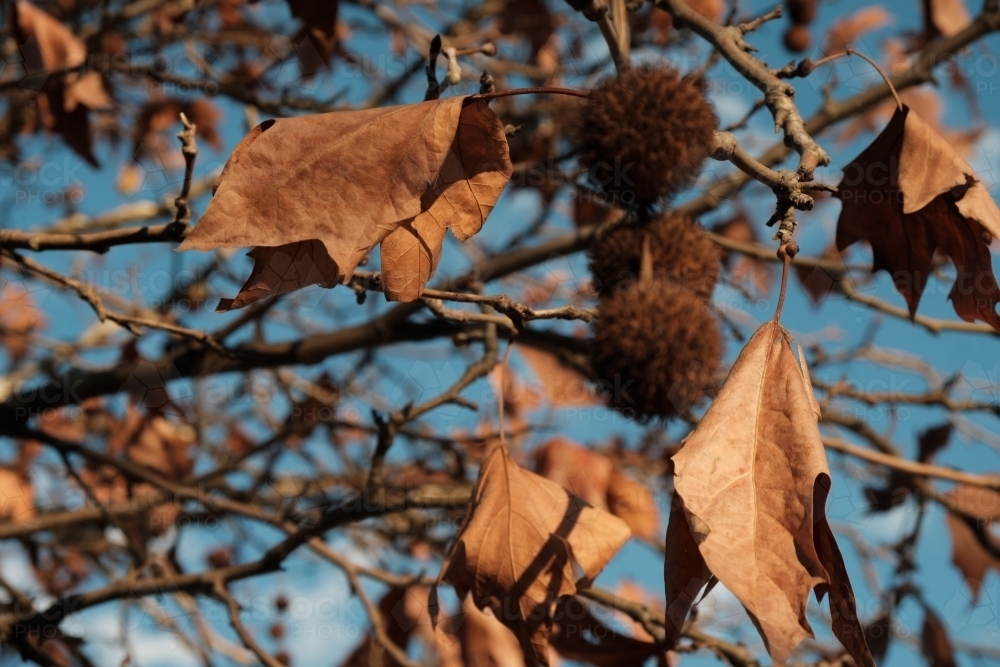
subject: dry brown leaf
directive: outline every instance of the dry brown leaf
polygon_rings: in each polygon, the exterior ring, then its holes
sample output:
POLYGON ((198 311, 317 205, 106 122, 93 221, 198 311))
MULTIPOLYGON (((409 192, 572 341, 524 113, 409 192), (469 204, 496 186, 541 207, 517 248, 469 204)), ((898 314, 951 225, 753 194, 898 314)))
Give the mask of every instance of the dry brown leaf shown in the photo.
MULTIPOLYGON (((812 305, 819 306, 833 290, 840 278, 837 272, 831 272, 821 267, 808 267, 796 264, 794 268, 797 276, 812 305)), ((822 253, 821 258, 838 262, 846 272, 846 266, 843 262, 841 253, 837 250, 835 245, 831 245, 822 253)))
POLYGON ((855 40, 867 33, 884 27, 891 24, 895 17, 881 5, 873 5, 861 9, 846 17, 835 22, 828 32, 823 51, 828 54, 840 53, 853 44, 855 40))
POLYGON ((676 492, 672 499, 671 510, 666 537, 666 550, 664 564, 666 609, 665 620, 665 646, 674 647, 681 637, 689 612, 697 600, 700 592, 714 579, 700 551, 685 512, 683 500, 676 492))
POLYGON ((783 664, 802 639, 813 636, 806 615, 809 592, 830 593, 834 632, 860 667, 874 667, 855 608, 854 598, 841 555, 825 517, 825 502, 830 486, 829 472, 806 375, 796 362, 785 331, 774 321, 759 328, 741 353, 720 393, 674 458, 675 489, 680 501, 668 527, 666 570, 667 610, 676 635, 699 583, 705 579, 702 562, 744 605, 762 636, 775 664, 783 664), (680 525, 685 517, 691 535, 680 525))
POLYGON ((548 43, 554 32, 555 28, 554 17, 542 0, 507 0, 498 17, 498 31, 504 35, 527 39, 531 46, 531 58, 538 57, 540 50, 548 43))
POLYGON ((601 404, 591 384, 582 374, 565 364, 554 354, 531 346, 521 345, 515 348, 520 353, 542 385, 545 400, 554 407, 581 407, 601 404))
MULTIPOLYGON (((1000 573, 1000 560, 991 555, 982 545, 971 527, 961 518, 949 513, 946 517, 947 525, 952 538, 953 553, 952 558, 954 564, 964 576, 974 601, 978 599, 987 572, 992 569, 1000 573)), ((992 490, 968 486, 960 485, 945 494, 958 508, 980 519, 987 530, 987 536, 1000 550, 1000 540, 989 534, 991 528, 1000 521, 1000 494, 992 490)))
POLYGON ((592 613, 589 607, 576 597, 565 597, 558 602, 553 616, 557 619, 550 639, 551 645, 559 655, 571 661, 603 667, 617 667, 621 665, 641 665, 651 656, 663 652, 656 642, 636 638, 620 632, 607 625, 592 613))
POLYGON ((925 606, 925 616, 921 636, 923 653, 928 660, 929 667, 957 667, 953 649, 946 629, 940 620, 929 608, 925 606))
MULTIPOLYGON (((180 123, 179 114, 184 113, 191 122, 197 126, 197 135, 208 143, 214 150, 222 149, 222 139, 215 127, 223 115, 214 103, 207 99, 184 100, 167 98, 165 99, 156 99, 144 105, 136 119, 132 157, 137 158, 142 157, 142 145, 148 141, 151 134, 165 131, 180 123)), ((176 145, 176 139, 172 145, 176 145)))
POLYGON ((608 511, 607 498, 610 481, 613 473, 613 462, 603 455, 591 451, 564 438, 556 437, 541 445, 534 453, 536 473, 557 483, 592 506, 608 511))
POLYGON ((0 345, 6 349, 12 361, 18 362, 28 353, 34 334, 45 326, 45 318, 29 292, 16 283, 11 282, 3 287, 0 293, 0 345))
POLYGON ((469 518, 444 566, 442 578, 454 586, 461 600, 469 593, 478 607, 489 607, 497 619, 513 630, 530 662, 548 665, 547 640, 552 625, 551 606, 559 597, 576 593, 578 580, 576 566, 582 573, 582 581, 592 581, 629 537, 629 529, 623 521, 601 510, 589 506, 554 482, 522 469, 511 459, 505 447, 497 447, 483 463, 469 510, 469 518))
POLYGON ((616 470, 610 476, 607 495, 607 506, 610 512, 620 518, 627 524, 633 534, 640 538, 652 541, 658 541, 662 534, 660 530, 660 514, 653 491, 643 482, 616 470))
MULTIPOLYGON (((723 252, 723 264, 729 268, 731 280, 735 283, 744 286, 754 297, 766 297, 769 292, 772 279, 771 264, 742 254, 730 252, 723 252)), ((740 212, 729 220, 720 222, 712 228, 711 232, 739 241, 747 243, 755 243, 759 240, 755 229, 750 223, 746 214, 740 212)))
MULTIPOLYGON (((20 48, 29 72, 42 72, 63 69, 83 64, 86 60, 87 52, 84 43, 67 28, 50 15, 28 2, 22 0, 16 3, 16 28, 20 48)), ((102 109, 110 107, 112 103, 97 72, 72 72, 65 75, 64 81, 65 93, 63 105, 66 112, 73 111, 79 103, 90 109, 102 109)))
POLYGON ((610 512, 624 521, 635 536, 650 540, 657 539, 660 534, 660 517, 654 494, 646 484, 619 471, 609 457, 594 452, 563 438, 556 437, 541 445, 535 452, 535 472, 557 483, 592 506, 610 512))
POLYGON ((873 658, 877 663, 881 663, 886 655, 892 635, 892 612, 888 610, 878 616, 865 627, 865 634, 866 642, 870 648, 873 658))
POLYGON ((301 74, 305 77, 310 77, 322 70, 328 70, 331 56, 337 48, 338 37, 337 32, 337 24, 339 0, 288 0, 288 4, 293 17, 300 19, 304 24, 302 29, 293 41, 300 64, 301 74))
POLYGON ((108 446, 113 450, 124 451, 131 461, 155 471, 171 480, 179 481, 192 472, 194 464, 190 449, 194 442, 194 436, 190 427, 172 423, 160 415, 144 416, 136 410, 131 410, 119 432, 115 434, 114 442, 108 446))
POLYGON ((268 121, 255 128, 237 147, 225 166, 206 214, 181 245, 182 251, 255 246, 255 266, 250 279, 227 309, 240 307, 260 298, 317 283, 325 285, 350 278, 359 261, 376 245, 382 242, 382 276, 387 299, 408 301, 418 297, 438 264, 446 228, 462 241, 479 231, 512 173, 502 123, 484 102, 453 98, 412 105, 330 113, 268 121))
POLYGON ((930 39, 938 36, 949 37, 966 28, 972 22, 965 0, 923 0, 925 27, 925 35, 930 39))
MULTIPOLYGON (((445 633, 444 626, 433 627, 428 610, 429 587, 416 585, 407 587, 392 587, 381 599, 378 604, 382 623, 390 640, 397 646, 405 651, 413 639, 421 639, 428 648, 433 648, 437 655, 436 664, 442 667, 463 667, 456 645, 445 633)), ((368 667, 373 664, 379 664, 385 667, 399 667, 399 663, 368 633, 351 655, 342 663, 342 667, 368 667)))
POLYGON ((14 4, 14 34, 27 74, 38 74, 37 80, 29 86, 42 90, 36 98, 37 124, 62 136, 68 145, 94 167, 99 166, 92 152, 92 134, 88 114, 89 109, 106 109, 113 106, 99 73, 85 70, 72 72, 50 78, 49 72, 77 66, 86 62, 87 52, 84 43, 56 19, 28 2, 22 0, 14 4))
POLYGON ((874 259, 872 271, 888 271, 914 316, 931 272, 934 252, 940 248, 953 260, 958 275, 949 295, 956 313, 966 321, 983 320, 1000 332, 1000 316, 995 313, 1000 294, 994 274, 987 235, 1000 236, 1000 211, 972 169, 947 141, 904 104, 875 141, 845 168, 839 194, 843 206, 837 226, 837 247, 842 250, 860 239, 871 243, 874 259))
POLYGON ((469 667, 525 667, 524 655, 514 633, 494 617, 490 610, 481 611, 468 596, 461 604, 462 614, 451 618, 452 634, 457 634, 461 645, 461 654, 465 665, 469 667))
POLYGON ((1000 295, 993 270, 989 244, 990 238, 1000 236, 1000 211, 975 173, 947 141, 905 105, 894 114, 887 128, 847 167, 838 192, 843 205, 838 224, 836 246, 841 250, 862 239, 871 243, 874 258, 872 271, 887 270, 906 302, 913 317, 930 274, 934 252, 940 248, 952 259, 957 271, 957 278, 949 296, 958 315, 966 321, 982 320, 1000 331, 1000 316, 995 311, 1000 295))
POLYGON ((6 467, 0 467, 0 522, 11 521, 16 522, 33 520, 36 515, 34 504, 34 497, 33 486, 29 477, 25 474, 6 467))

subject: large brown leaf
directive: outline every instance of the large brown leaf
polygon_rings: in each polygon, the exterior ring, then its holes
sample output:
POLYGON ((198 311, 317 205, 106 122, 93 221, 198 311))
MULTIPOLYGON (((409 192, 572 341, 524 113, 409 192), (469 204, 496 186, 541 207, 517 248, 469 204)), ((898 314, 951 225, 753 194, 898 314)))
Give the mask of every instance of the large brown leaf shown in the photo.
POLYGON ((830 594, 834 632, 859 666, 874 666, 855 609, 854 598, 844 565, 824 513, 830 478, 806 372, 796 362, 786 331, 773 321, 757 330, 738 358, 724 386, 702 420, 674 457, 676 502, 668 529, 666 583, 670 639, 676 639, 697 589, 706 579, 703 565, 741 601, 758 628, 775 663, 782 665, 802 639, 813 635, 806 616, 808 593, 830 594))
POLYGON ((1000 317, 996 312, 1000 294, 992 267, 992 259, 989 247, 990 238, 1000 236, 1000 211, 974 172, 947 141, 905 105, 893 117, 880 136, 847 167, 838 191, 843 205, 838 223, 837 247, 841 250, 860 240, 869 241, 873 252, 873 271, 887 270, 907 303, 913 317, 931 272, 934 253, 939 249, 948 255, 956 266, 957 276, 949 296, 958 315, 966 321, 982 320, 1000 331, 1000 317))
MULTIPOLYGON (((991 569, 1000 572, 1000 559, 996 558, 985 549, 970 526, 961 518, 949 512, 946 519, 953 545, 953 563, 962 572, 974 600, 978 599, 986 573, 991 569)), ((987 530, 987 538, 993 542, 996 548, 1000 550, 1000 540, 989 532, 1000 520, 1000 494, 992 490, 964 485, 959 485, 945 495, 959 508, 978 518, 987 530)))
POLYGON ((317 283, 325 285, 350 278, 359 262, 381 241, 382 275, 387 299, 409 301, 418 297, 438 264, 446 229, 463 241, 479 231, 512 173, 503 125, 483 100, 448 99, 411 105, 330 113, 269 121, 258 126, 237 146, 221 175, 207 212, 179 248, 189 250, 258 246, 253 274, 229 308, 240 307, 257 299, 317 283))
POLYGON ((530 663, 548 664, 547 639, 552 627, 551 606, 562 596, 575 594, 580 579, 575 568, 582 572, 582 581, 592 581, 629 537, 629 529, 621 520, 601 510, 589 506, 554 482, 522 469, 509 457, 506 447, 496 448, 483 463, 470 508, 469 520, 460 534, 443 570, 443 578, 454 586, 460 599, 470 593, 478 608, 488 607, 499 620, 514 631, 530 663))

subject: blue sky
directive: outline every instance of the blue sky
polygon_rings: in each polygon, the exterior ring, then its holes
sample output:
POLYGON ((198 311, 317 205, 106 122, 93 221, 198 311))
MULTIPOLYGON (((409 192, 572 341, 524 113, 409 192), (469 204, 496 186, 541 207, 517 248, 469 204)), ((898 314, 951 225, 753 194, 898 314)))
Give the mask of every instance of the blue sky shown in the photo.
MULTIPOLYGON (((1000 580, 991 573, 976 607, 951 561, 950 542, 941 512, 931 507, 919 546, 917 580, 955 638, 1000 647, 1000 580)), ((49 181, 28 183, 32 192, 44 192, 77 182, 82 188, 81 213, 97 213, 118 205, 164 196, 180 174, 164 175, 154 169, 144 187, 128 198, 115 189, 115 176, 129 158, 130 141, 113 148, 102 143, 96 152, 105 169, 96 171, 70 157, 58 139, 22 141, 23 155, 54 166, 49 181)), ((37 258, 60 271, 76 270, 109 289, 131 275, 136 287, 121 296, 154 300, 180 271, 196 271, 211 259, 209 255, 172 253, 164 245, 117 248, 101 258, 53 251, 37 258)), ((935 336, 904 321, 887 317, 880 322, 873 342, 932 364, 946 377, 954 373, 991 382, 995 401, 1000 348, 996 337, 954 333, 935 336)), ((822 341, 828 351, 850 349, 871 332, 872 314, 836 296, 814 309, 793 277, 782 321, 800 342, 822 341)), ((983 116, 984 133, 969 159, 996 198, 1000 141, 1000 80, 997 70, 1000 36, 990 36, 961 54, 958 61, 969 72, 983 116)), ((836 526, 856 530, 873 546, 894 541, 912 527, 915 517, 912 504, 874 518, 866 513, 858 463, 831 454, 834 484, 829 513, 836 526)), ((432 388, 461 372, 464 363, 447 342, 397 345, 384 354, 393 374, 379 382, 392 407, 401 406, 415 386, 432 388)), ((332 599, 348 615, 353 605, 341 574, 308 555, 300 555, 289 573, 254 580, 238 590, 250 599, 276 587, 304 600, 332 599)), ((599 410, 585 413, 562 410, 534 417, 549 428, 524 444, 529 450, 555 431, 583 443, 602 445, 618 434, 634 444, 644 429, 613 413, 599 410)), ((354 637, 332 634, 335 623, 305 614, 289 622, 290 640, 286 642, 296 664, 328 663, 353 649, 354 637)), ((382 298, 373 295, 362 309, 352 305, 354 295, 344 288, 324 291, 313 287, 298 296, 317 329, 359 321, 386 307, 382 298)), ((474 243, 482 250, 499 248, 533 219, 541 202, 533 192, 509 189, 474 243)), ((878 81, 868 64, 854 58, 795 82, 799 107, 807 118, 821 103, 820 88, 832 68, 840 82, 833 95, 842 99, 878 81)), ((662 591, 662 558, 648 546, 629 543, 597 582, 610 587, 627 578, 658 594, 662 591)), ((890 371, 867 362, 814 368, 815 377, 832 383, 846 376, 868 390, 891 388, 919 392, 924 380, 904 370, 890 371)), ((69 340, 96 323, 92 312, 82 302, 46 290, 37 295, 50 321, 47 336, 69 340)), ((912 457, 918 432, 948 417, 938 409, 921 409, 894 416, 868 410, 862 415, 912 457)), ((722 127, 742 117, 759 94, 722 63, 708 73, 718 83, 712 96, 722 127)), ((974 439, 958 434, 937 461, 978 473, 998 470, 998 437, 974 439)), ((218 170, 247 129, 242 108, 228 99, 215 99, 226 118, 219 126, 226 148, 217 154, 202 143, 196 173, 203 176, 218 170)), ((797 238, 805 254, 819 254, 833 239, 839 206, 833 202, 801 216, 797 238)), ((183 664, 184 646, 140 623, 131 637, 141 665, 183 664)), ((491 387, 483 380, 467 393, 482 406, 479 414, 449 409, 423 420, 437 430, 470 429, 496 413, 491 387)), ((885 37, 921 28, 918 1, 885 3, 884 7, 896 17, 892 26, 865 35, 856 46, 878 60, 885 37)), ((0 192, 0 220, 5 227, 26 228, 46 225, 60 216, 57 208, 17 201, 14 187, 7 196, 0 192)), ((740 625, 745 640, 758 650, 762 645, 731 596, 720 587, 705 601, 703 616, 718 616, 710 630, 740 625)), ((836 184, 842 167, 874 137, 869 132, 846 144, 836 141, 836 128, 819 139, 834 157, 830 167, 817 171, 817 179, 836 184)), ((342 68, 300 92, 328 96, 346 90, 345 102, 363 100, 365 81, 357 72, 342 68)), ((776 292, 752 304, 733 289, 719 288, 715 305, 746 311, 745 333, 770 317, 776 292)), ((786 21, 774 21, 749 37, 763 59, 776 68, 793 58, 780 44, 786 21)), ((219 533, 202 529, 185 533, 180 554, 185 568, 202 568, 205 554, 220 543, 219 533)), ((74 621, 94 640, 116 636, 122 607, 104 606, 74 621)), ((773 208, 773 194, 755 184, 740 197, 764 240, 771 234, 763 225, 773 208)), ((973 121, 961 96, 940 76, 945 126, 962 129, 973 121)), ((877 602, 862 575, 855 549, 840 535, 863 615, 870 618, 877 602)), ((587 278, 583 257, 557 258, 532 270, 534 276, 554 276, 569 281, 587 278)), ((768 113, 760 111, 740 139, 753 153, 777 140, 768 113)), ((869 5, 855 0, 821 3, 813 44, 818 44, 833 20, 869 5)), ((387 55, 388 40, 357 31, 347 46, 379 63, 400 63, 387 55)), ((957 318, 945 296, 951 284, 929 285, 918 312, 941 318, 957 318)), ((459 274, 470 262, 453 239, 448 240, 439 275, 459 274)), ((572 229, 571 205, 564 199, 555 206, 544 231, 553 235, 572 229)), ((897 621, 918 638, 923 613, 911 602, 900 607, 897 621)), ((315 379, 324 369, 340 375, 356 363, 355 355, 329 360, 301 374, 315 379)), ((896 641, 885 664, 890 667, 912 664, 919 659, 907 642, 896 641)), ((904 303, 884 273, 865 292, 897 305, 904 303)), ((208 312, 186 320, 190 326, 216 329, 235 316, 208 312)), ((248 559, 276 535, 254 528, 241 548, 248 559)), ((686 70, 700 63, 707 50, 695 40, 677 65, 686 70)), ((399 98, 407 103, 422 100, 424 80, 418 75, 399 98)), ((273 325, 265 333, 274 340, 302 335, 297 325, 273 325)), ((290 452, 278 462, 286 471, 308 471, 305 460, 290 452)), ((708 163, 699 186, 732 169, 727 163, 708 163)), ((154 334, 143 338, 142 352, 157 357, 165 339, 154 334)), ((23 563, 10 544, 1 547, 0 559, 5 569, 23 563)), ((115 347, 87 356, 86 363, 101 364, 117 358, 115 347)), ((701 221, 706 227, 733 214, 729 203, 701 221)), ((993 435, 1000 432, 996 419, 976 417, 971 420, 993 435)), ((603 58, 606 50, 600 41, 591 41, 583 58, 603 58)), ((745 13, 765 12, 772 4, 757 1, 740 4, 745 13)), ((239 283, 215 281, 220 295, 232 296, 239 283)), ((488 291, 517 290, 517 285, 501 281, 488 285, 488 291)), ((342 406, 367 416, 370 405, 360 401, 342 406)), ((888 563, 877 568, 882 586, 892 581, 888 563)), ((682 664, 719 664, 713 657, 686 658, 682 664)), ((569 77, 565 85, 588 88, 594 81, 569 77)), ((871 260, 866 249, 854 248, 853 262, 871 260)), ((99 664, 117 663, 116 649, 110 647, 99 664)), ((268 16, 277 20, 284 5, 267 4, 268 16)), ((237 263, 239 282, 249 273, 249 260, 237 263)), ((820 617, 813 624, 821 638, 829 635, 820 617)), ((402 457, 412 452, 403 444, 392 453, 402 457)), ((739 345, 731 342, 727 359, 734 360, 739 345)), ((263 635, 269 621, 254 619, 263 635)), ((515 371, 530 373, 515 357, 515 371)), ((655 52, 641 52, 635 58, 659 57, 655 52)), ((240 404, 237 409, 252 413, 252 405, 240 404)), ((0 445, 5 459, 11 444, 0 445)), ((232 636, 223 621, 219 632, 232 636)), ((360 11, 348 5, 346 16, 360 11)), ((959 664, 975 664, 964 656, 959 664)))

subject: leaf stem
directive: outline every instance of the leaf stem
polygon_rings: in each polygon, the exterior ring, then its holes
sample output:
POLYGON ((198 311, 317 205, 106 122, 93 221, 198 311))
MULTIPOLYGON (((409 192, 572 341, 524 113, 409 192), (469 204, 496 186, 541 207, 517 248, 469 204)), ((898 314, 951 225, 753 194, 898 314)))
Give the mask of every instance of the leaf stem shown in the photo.
POLYGON ((499 440, 501 448, 505 445, 504 405, 506 396, 506 382, 510 353, 514 344, 513 340, 509 341, 506 349, 501 367, 499 387, 499 405, 498 409, 499 417, 499 440))
POLYGON ((556 87, 529 87, 510 89, 488 93, 482 93, 469 96, 469 100, 490 99, 519 95, 536 94, 559 94, 585 98, 589 97, 589 92, 575 89, 556 87))
POLYGON ((903 104, 893 84, 888 76, 875 61, 868 56, 856 50, 852 47, 846 46, 844 51, 839 53, 828 56, 814 62, 813 67, 815 68, 833 61, 845 56, 856 55, 868 62, 878 73, 883 79, 888 87, 896 102, 898 110, 902 110, 903 104))
POLYGON ((788 252, 784 245, 779 247, 778 253, 783 262, 781 280, 781 285, 775 312, 773 318, 774 322, 779 323, 784 304, 787 289, 788 275, 790 272, 790 267, 793 253, 788 252))

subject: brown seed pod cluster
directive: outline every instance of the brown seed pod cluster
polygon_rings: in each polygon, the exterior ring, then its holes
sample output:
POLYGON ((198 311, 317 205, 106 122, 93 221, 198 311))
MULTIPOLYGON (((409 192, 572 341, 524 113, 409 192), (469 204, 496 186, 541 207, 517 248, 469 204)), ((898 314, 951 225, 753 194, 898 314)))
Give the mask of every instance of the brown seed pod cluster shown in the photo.
POLYGON ((719 367, 723 350, 723 341, 716 322, 703 299, 668 281, 637 282, 622 293, 601 300, 592 340, 591 363, 600 381, 600 386, 610 407, 641 422, 677 415, 696 405, 715 390, 715 374, 719 367))
POLYGON ((790 24, 784 35, 784 43, 787 49, 795 53, 801 53, 806 51, 810 48, 812 41, 811 31, 808 26, 815 20, 817 13, 817 0, 788 0, 790 24))
POLYGON ((645 208, 688 187, 694 181, 713 146, 717 119, 698 82, 683 77, 674 69, 665 65, 646 64, 632 68, 604 81, 592 91, 582 110, 579 124, 580 164, 589 171, 590 180, 618 206, 645 208))
POLYGON ((668 212, 643 225, 620 227, 595 240, 590 247, 590 265, 600 296, 598 317, 593 330, 591 362, 609 406, 641 422, 674 416, 685 411, 713 393, 724 347, 719 327, 707 304, 719 278, 720 250, 688 216, 668 212))
POLYGON ((706 301, 710 297, 720 277, 721 251, 695 222, 685 215, 667 212, 643 226, 635 225, 618 227, 596 239, 590 246, 589 261, 594 283, 601 296, 608 296, 626 290, 639 280, 643 244, 648 239, 653 267, 653 279, 668 280, 706 301))

